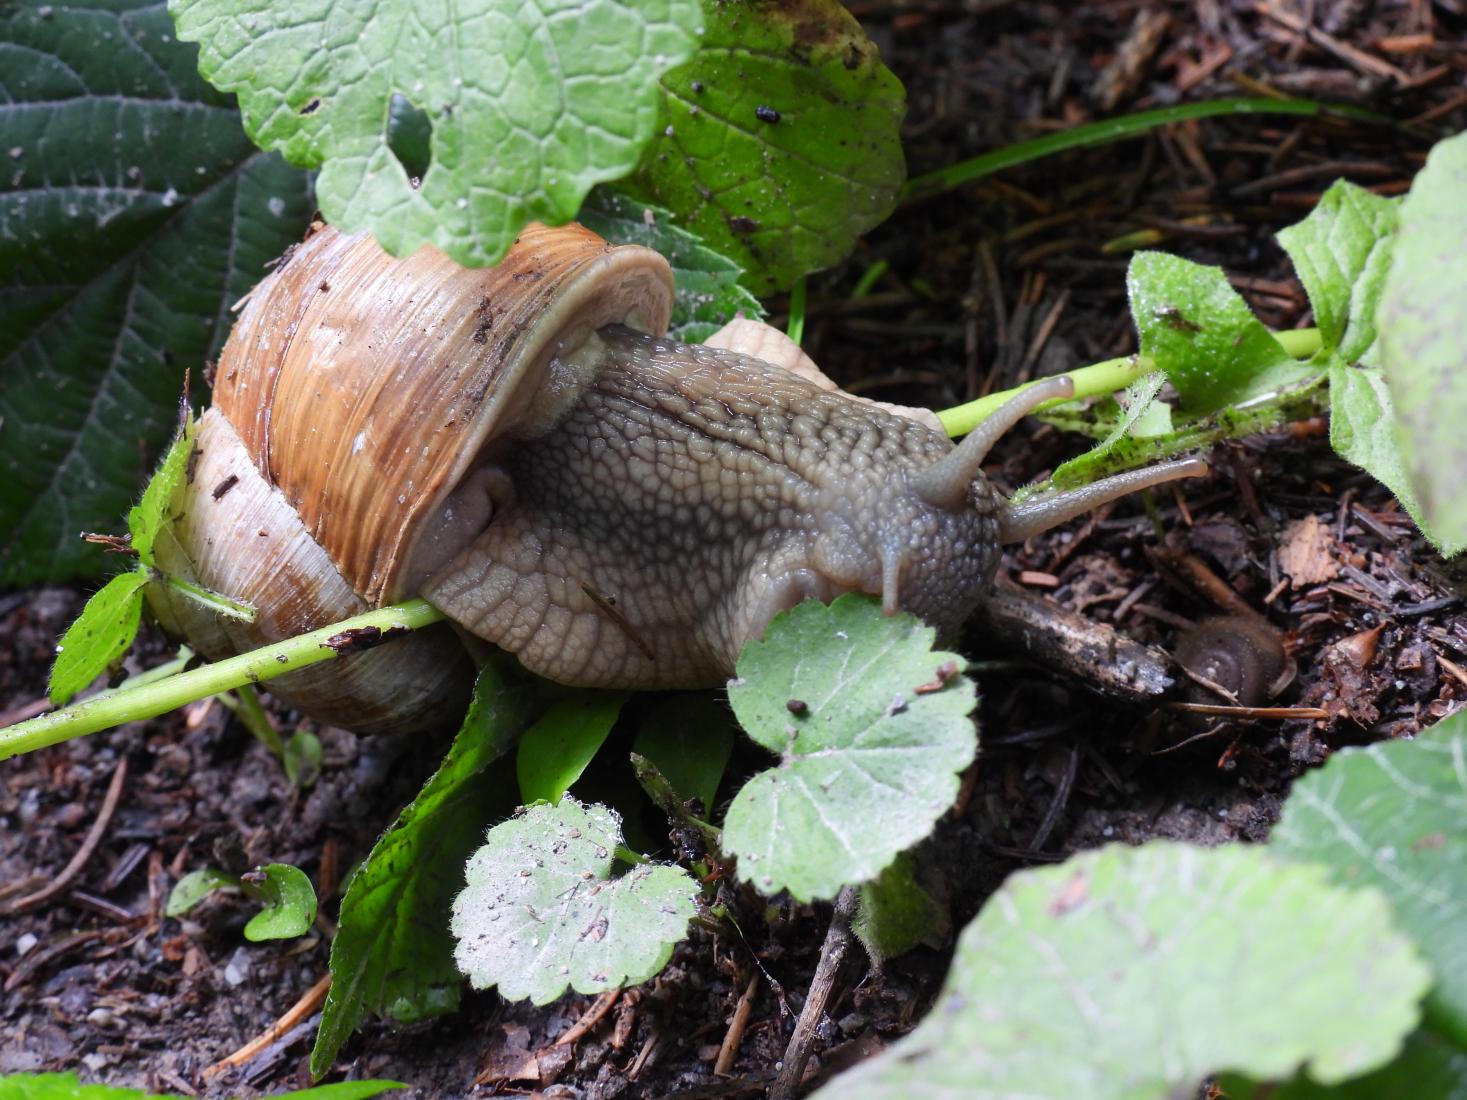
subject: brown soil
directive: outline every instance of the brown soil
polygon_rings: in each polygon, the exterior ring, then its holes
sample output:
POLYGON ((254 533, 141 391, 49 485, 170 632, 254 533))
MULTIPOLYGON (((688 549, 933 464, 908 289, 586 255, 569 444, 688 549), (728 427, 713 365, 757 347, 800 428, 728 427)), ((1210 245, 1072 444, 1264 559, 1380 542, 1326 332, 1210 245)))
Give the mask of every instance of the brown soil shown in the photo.
MULTIPOLYGON (((981 0, 903 0, 852 5, 910 92, 907 151, 912 174, 1093 117, 1186 100, 1274 90, 1363 106, 1422 126, 1406 130, 1339 118, 1242 117, 1178 126, 1139 140, 1067 154, 901 210, 842 268, 812 281, 807 345, 833 375, 864 394, 936 406, 1134 349, 1123 289, 1127 257, 1104 243, 1149 227, 1159 247, 1222 266, 1269 325, 1307 325, 1307 302, 1271 234, 1305 215, 1329 181, 1342 176, 1390 195, 1403 192, 1434 137, 1466 127, 1467 20, 1460 4, 1337 1, 1283 6, 1313 13, 1313 38, 1250 3, 1048 5, 981 0), (867 298, 851 300, 856 279, 878 259, 891 267, 867 298)), ((1321 422, 1214 450, 1210 477, 1158 495, 1154 516, 1130 501, 1019 549, 1004 562, 1009 576, 1144 642, 1171 648, 1186 627, 1221 611, 1185 574, 1209 574, 1282 633, 1298 674, 1272 705, 1323 708, 1328 718, 1190 724, 1169 711, 1098 699, 1083 684, 964 641, 981 664, 983 756, 964 804, 922 854, 959 928, 1009 871, 1102 842, 1168 836, 1207 843, 1264 837, 1292 778, 1342 745, 1413 734, 1467 694, 1467 631, 1453 579, 1380 485, 1332 455, 1321 422)), ((240 936, 247 909, 224 897, 181 922, 161 916, 170 884, 192 867, 290 861, 313 875, 330 914, 339 881, 435 765, 441 744, 325 731, 326 772, 310 792, 293 792, 273 760, 216 703, 0 764, 0 907, 48 883, 76 855, 123 764, 116 807, 79 876, 42 905, 6 917, 0 942, 0 1072, 68 1067, 88 1078, 187 1094, 245 1096, 306 1084, 312 1016, 239 1071, 205 1079, 202 1070, 268 1028, 327 971, 325 938, 252 946, 240 936)), ((624 993, 578 1044, 550 1045, 591 1006, 575 995, 542 1010, 470 994, 460 1014, 402 1032, 371 1022, 351 1041, 334 1075, 394 1077, 433 1097, 499 1090, 565 1097, 761 1096, 779 1064, 823 944, 830 908, 782 904, 766 924, 753 908, 741 943, 697 933, 649 987, 624 993), (735 1004, 756 972, 761 978, 730 1078, 711 1072, 735 1004)), ((939 944, 870 970, 863 961, 844 970, 817 1033, 810 1081, 868 1054, 909 1029, 937 990, 948 956, 939 944)), ((42 696, 53 644, 86 595, 79 589, 38 589, 0 597, 0 725, 42 696)), ((1040 426, 1001 448, 998 476, 1017 485, 1083 446, 1040 426)), ((145 634, 139 661, 157 661, 166 643, 145 634)))

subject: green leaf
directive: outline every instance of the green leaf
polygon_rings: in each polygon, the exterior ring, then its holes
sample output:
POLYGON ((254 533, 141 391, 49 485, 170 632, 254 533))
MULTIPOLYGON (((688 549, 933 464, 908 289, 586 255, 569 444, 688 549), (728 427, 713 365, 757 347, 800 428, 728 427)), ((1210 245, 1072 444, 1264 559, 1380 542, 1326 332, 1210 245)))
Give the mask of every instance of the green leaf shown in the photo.
POLYGON ((1334 882, 1347 886, 1376 885, 1390 894, 1400 926, 1414 937, 1439 979, 1426 1004, 1428 1024, 1448 1034, 1467 1051, 1467 830, 1467 714, 1460 711, 1420 734, 1414 741, 1393 741, 1337 752, 1325 766, 1296 780, 1269 846, 1283 855, 1323 863, 1334 882))
POLYGON ((246 939, 255 942, 267 940, 296 938, 308 932, 317 913, 317 902, 313 886, 304 872, 289 864, 271 863, 245 876, 240 880, 251 895, 264 902, 264 907, 248 921, 243 930, 246 939))
POLYGON ((89 599, 81 614, 66 631, 58 645, 49 683, 49 697, 56 706, 64 705, 125 654, 136 635, 141 615, 142 591, 150 578, 145 571, 136 569, 114 577, 89 599))
POLYGON ((132 548, 145 566, 155 565, 152 550, 157 535, 168 519, 167 513, 175 493, 184 480, 192 447, 192 422, 176 435, 165 456, 145 489, 140 501, 128 513, 128 524, 132 548))
POLYGON ((0 108, 5 169, 0 194, 0 586, 98 575, 105 560, 76 533, 113 529, 171 435, 185 366, 199 379, 204 361, 218 352, 231 321, 230 307, 261 277, 264 265, 298 237, 315 205, 305 174, 256 149, 243 133, 233 104, 197 77, 194 48, 177 42, 163 3, 121 0, 107 5, 0 4, 0 65, 7 91, 0 108))
POLYGON ((672 266, 676 291, 669 331, 671 338, 688 343, 702 342, 729 321, 739 315, 758 320, 766 315, 760 303, 739 281, 743 273, 736 262, 700 242, 697 237, 673 224, 674 216, 662 208, 642 203, 603 186, 592 191, 576 220, 613 243, 644 245, 661 253, 672 266))
POLYGON ((1375 313, 1390 262, 1399 201, 1375 195, 1342 179, 1331 186, 1305 220, 1277 233, 1278 240, 1288 254, 1308 294, 1325 351, 1338 353, 1345 363, 1375 365, 1375 313))
POLYGON ((1330 1085, 1382 1065, 1396 1053, 1415 1022, 1430 976, 1410 941, 1392 927, 1386 899, 1376 890, 1346 890, 1328 883, 1320 866, 1287 864, 1258 847, 1228 846, 1205 849, 1158 840, 1135 849, 1117 845, 1081 854, 1057 866, 1012 875, 962 935, 947 982, 933 1010, 914 1032, 814 1094, 820 1100, 863 1100, 909 1094, 914 1080, 932 1100, 982 1100, 1020 1095, 1030 1099, 1151 1100, 1192 1095, 1202 1077, 1232 1068, 1259 1078, 1285 1077, 1307 1061, 1312 1077, 1330 1085))
POLYGON ((681 224, 745 268, 747 285, 760 295, 787 288, 801 275, 843 260, 860 235, 885 219, 892 209, 905 175, 899 132, 906 105, 902 85, 880 61, 877 49, 837 0, 707 0, 704 13, 708 30, 694 59, 663 76, 659 132, 629 185, 634 194, 678 212, 681 224))
POLYGON ((583 691, 553 705, 524 733, 517 752, 517 772, 521 801, 526 804, 538 801, 557 803, 589 765, 612 728, 627 698, 625 693, 583 691))
POLYGON ((239 888, 241 884, 238 877, 215 869, 205 868, 187 873, 172 888, 167 901, 165 913, 168 917, 176 918, 185 914, 211 893, 224 888, 239 888))
POLYGON ((775 618, 763 637, 744 646, 728 689, 733 712, 752 739, 781 757, 779 765, 754 777, 737 794, 724 819, 724 849, 738 857, 740 875, 768 896, 786 888, 800 901, 834 897, 844 885, 871 881, 902 852, 925 837, 958 796, 958 775, 975 755, 974 686, 958 673, 965 666, 961 657, 932 649, 935 632, 910 614, 883 615, 878 601, 849 594, 828 606, 810 600, 775 618))
POLYGON ((388 252, 402 257, 429 242, 467 266, 497 263, 527 221, 570 221, 593 184, 622 177, 635 167, 658 122, 657 77, 692 55, 702 17, 697 0, 473 0, 428 11, 406 0, 363 5, 316 3, 302 7, 251 0, 173 0, 179 37, 201 44, 200 70, 216 87, 238 93, 247 131, 262 148, 280 151, 292 164, 321 168, 315 191, 326 219, 350 232, 369 229, 388 252), (420 154, 421 139, 402 132, 404 109, 393 97, 406 101, 431 129, 429 166, 417 184, 392 150, 394 140, 410 161, 420 154))
POLYGON ((704 817, 710 816, 734 743, 734 730, 726 706, 707 695, 691 694, 678 696, 662 702, 647 716, 635 739, 632 751, 652 762, 682 800, 697 799, 704 817))
POLYGON ((467 716, 443 763, 348 880, 330 960, 332 982, 311 1056, 312 1074, 325 1074, 367 1009, 405 1023, 455 1010, 463 983, 453 962, 453 941, 447 930, 452 897, 461 889, 463 863, 479 844, 489 822, 515 805, 511 774, 502 762, 535 711, 532 696, 521 677, 504 662, 491 662, 481 671, 467 716))
POLYGON ((323 749, 319 738, 313 732, 298 730, 285 742, 281 759, 287 776, 293 786, 303 789, 313 786, 321 772, 323 749))
POLYGON ((1087 484, 1107 474, 1106 464, 1123 440, 1132 435, 1161 436, 1172 432, 1168 405, 1155 399, 1167 379, 1164 373, 1157 371, 1142 377, 1126 388, 1122 401, 1114 404, 1114 419, 1108 432, 1091 450, 1061 464, 1051 476, 1052 486, 1060 488, 1087 484), (1162 410, 1163 425, 1147 413, 1154 409, 1162 410), (1148 431, 1139 431, 1144 418, 1148 431))
POLYGON ((873 962, 879 964, 904 953, 945 926, 946 916, 935 900, 914 878, 912 857, 903 853, 873 881, 862 885, 859 890, 857 911, 851 923, 852 931, 865 947, 873 962))
MULTIPOLYGON (((7 1100, 167 1100, 169 1098, 136 1089, 110 1085, 82 1084, 75 1073, 17 1074, 0 1077, 0 1096, 7 1100)), ((409 1087, 399 1082, 384 1080, 360 1080, 339 1082, 307 1089, 273 1094, 273 1100, 366 1100, 385 1091, 409 1087)))
POLYGON ((1429 1032, 1417 1032, 1408 1039, 1402 1054, 1385 1067, 1352 1080, 1326 1086, 1314 1082, 1302 1075, 1283 1085, 1271 1083, 1261 1086, 1230 1076, 1220 1079, 1219 1084, 1228 1100, 1409 1100, 1467 1100, 1467 1050, 1454 1046, 1429 1032))
POLYGON ((1208 413, 1319 374, 1319 369, 1295 361, 1252 313, 1219 268, 1197 264, 1165 253, 1139 252, 1132 257, 1127 274, 1127 287, 1142 354, 1153 359, 1180 393, 1183 408, 1194 413, 1208 413))
POLYGON ((1394 494, 1422 531, 1446 555, 1460 551, 1467 544, 1461 540, 1447 541, 1428 525, 1407 471, 1390 391, 1380 369, 1346 366, 1337 359, 1329 368, 1330 442, 1337 454, 1367 471, 1394 494))
POLYGON ((568 797, 555 806, 540 804, 489 830, 485 845, 468 861, 467 886, 453 904, 452 932, 459 942, 454 958, 476 988, 498 987, 500 995, 510 1001, 528 999, 537 1004, 550 1003, 570 987, 586 995, 648 980, 663 968, 696 912, 697 883, 685 870, 671 866, 639 864, 617 879, 610 878, 615 850, 621 842, 620 817, 602 805, 584 806, 568 797))
POLYGON ((1381 365, 1393 397, 1408 468, 1428 525, 1444 545, 1458 549, 1467 543, 1467 438, 1460 428, 1467 415, 1467 373, 1462 370, 1463 348, 1467 346, 1467 206, 1467 137, 1466 133, 1436 144, 1399 210, 1399 227, 1393 256, 1376 317, 1381 365))

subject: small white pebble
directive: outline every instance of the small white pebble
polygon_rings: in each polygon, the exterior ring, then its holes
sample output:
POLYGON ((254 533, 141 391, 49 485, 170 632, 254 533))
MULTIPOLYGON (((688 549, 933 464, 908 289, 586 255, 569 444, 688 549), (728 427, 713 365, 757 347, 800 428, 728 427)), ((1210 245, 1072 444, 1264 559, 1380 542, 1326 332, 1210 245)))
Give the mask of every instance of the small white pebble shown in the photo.
POLYGON ((31 951, 35 947, 38 942, 38 938, 30 932, 26 932, 17 938, 15 945, 16 952, 19 957, 23 957, 31 951))

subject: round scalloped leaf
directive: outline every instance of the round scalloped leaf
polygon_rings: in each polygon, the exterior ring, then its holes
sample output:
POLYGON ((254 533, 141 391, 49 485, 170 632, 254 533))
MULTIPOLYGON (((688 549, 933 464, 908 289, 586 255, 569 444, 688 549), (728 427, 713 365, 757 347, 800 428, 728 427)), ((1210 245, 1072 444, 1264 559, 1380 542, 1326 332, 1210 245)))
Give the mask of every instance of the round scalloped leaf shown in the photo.
POLYGON ((935 631, 910 614, 884 615, 877 601, 849 594, 827 606, 811 600, 774 619, 762 639, 745 645, 729 688, 729 700, 741 725, 755 741, 781 757, 779 765, 750 779, 730 805, 724 825, 724 850, 738 857, 740 875, 768 895, 787 888, 799 900, 834 897, 844 885, 874 880, 901 852, 925 838, 958 796, 959 774, 975 756, 974 686, 960 674, 965 662, 955 654, 933 650, 935 631))
POLYGON ((684 871, 673 866, 640 864, 618 878, 610 878, 614 851, 621 842, 620 817, 603 805, 584 806, 568 797, 555 806, 540 804, 489 830, 486 844, 468 861, 467 886, 454 902, 451 930, 458 942, 454 960, 476 988, 497 986, 503 998, 545 1004, 561 996, 568 986, 586 995, 648 980, 663 968, 696 910, 697 883, 684 871))
POLYGON ((1367 1072, 1394 1057, 1419 1016, 1417 1004, 1432 980, 1411 942, 1393 928, 1387 900, 1376 889, 1348 890, 1329 884, 1321 866, 1283 862, 1261 848, 1233 846, 1205 849, 1160 840, 1135 849, 1117 845, 1082 854, 1061 865, 1013 875, 963 934, 943 994, 916 1031, 815 1094, 818 1100, 880 1100, 908 1094, 918 1080, 924 1100, 987 1100, 1022 1095, 1030 1100, 1153 1100, 1192 1095, 1204 1076, 1233 1069, 1262 1080, 1285 1078, 1306 1062, 1313 1077, 1328 1085, 1367 1072))
POLYGON ((535 219, 555 224, 571 220, 591 186, 632 172, 658 123, 658 76, 692 55, 703 16, 697 0, 469 0, 451 7, 390 0, 369 4, 282 4, 256 0, 172 0, 179 37, 201 45, 200 70, 217 88, 237 93, 248 133, 262 148, 278 150, 294 164, 321 169, 315 188, 326 218, 349 232, 368 228, 388 252, 403 256, 430 242, 465 265, 491 265, 502 256, 524 224, 535 219), (427 171, 421 172, 424 129, 427 134, 427 171))
POLYGON ((1415 937, 1439 979, 1427 1001, 1428 1020, 1467 1049, 1467 833, 1467 714, 1458 712, 1410 741, 1391 741, 1338 753, 1323 767, 1296 781, 1269 845, 1285 855, 1324 863, 1337 883, 1350 886, 1370 883, 1389 893, 1400 925, 1415 937))
POLYGON ((788 287, 800 276, 843 260, 861 234, 883 221, 893 208, 906 174, 899 132, 906 108, 904 90, 853 17, 835 0, 724 0, 707 4, 707 33, 694 59, 662 77, 661 129, 630 184, 638 194, 678 212, 682 225, 745 268, 747 284, 760 295, 788 287))

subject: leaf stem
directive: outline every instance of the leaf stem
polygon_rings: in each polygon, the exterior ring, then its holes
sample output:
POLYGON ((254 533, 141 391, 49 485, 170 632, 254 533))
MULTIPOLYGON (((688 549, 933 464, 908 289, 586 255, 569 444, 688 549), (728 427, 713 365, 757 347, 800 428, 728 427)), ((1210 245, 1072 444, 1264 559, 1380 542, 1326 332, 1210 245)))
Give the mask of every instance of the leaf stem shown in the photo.
POLYGON ((212 664, 157 681, 98 696, 0 730, 0 760, 103 730, 123 723, 153 717, 205 697, 266 680, 341 655, 330 641, 346 631, 416 630, 444 619, 443 614, 419 598, 376 610, 212 664))
MULTIPOLYGON (((1150 357, 1135 355, 1102 361, 1067 372, 1075 384, 1074 398, 1051 401, 1037 407, 1043 409, 1071 400, 1104 395, 1123 388, 1158 367, 1150 357)), ((1008 400, 1036 384, 1038 380, 994 393, 964 404, 936 412, 948 436, 955 437, 968 433, 1008 400)), ((1322 336, 1317 328, 1276 331, 1273 335, 1288 354, 1306 360, 1322 348, 1322 336)))
MULTIPOLYGON (((1123 388, 1156 368, 1154 361, 1144 356, 1134 355, 1103 361, 1067 372, 1075 384, 1074 398, 1051 401, 1041 405, 1041 409, 1070 400, 1108 394, 1123 388)), ((994 393, 965 404, 936 412, 949 437, 968 433, 1009 399, 1037 384, 1037 380, 1017 387, 994 393)))
POLYGON ((1258 114, 1318 115, 1326 109, 1322 104, 1308 100, 1231 97, 1216 100, 1170 106, 1068 128, 1030 140, 1008 145, 909 180, 901 191, 899 201, 903 204, 932 196, 1014 166, 1074 148, 1117 141, 1139 136, 1160 126, 1182 121, 1223 115, 1258 114))

